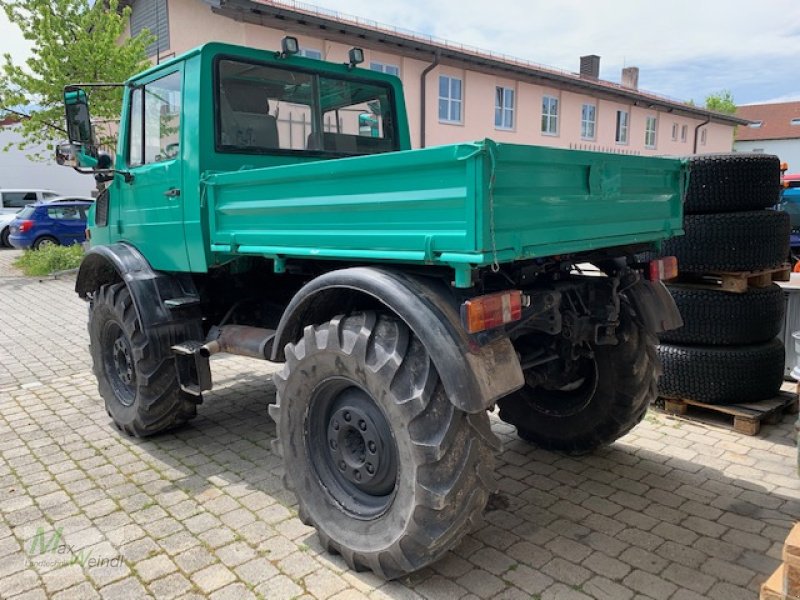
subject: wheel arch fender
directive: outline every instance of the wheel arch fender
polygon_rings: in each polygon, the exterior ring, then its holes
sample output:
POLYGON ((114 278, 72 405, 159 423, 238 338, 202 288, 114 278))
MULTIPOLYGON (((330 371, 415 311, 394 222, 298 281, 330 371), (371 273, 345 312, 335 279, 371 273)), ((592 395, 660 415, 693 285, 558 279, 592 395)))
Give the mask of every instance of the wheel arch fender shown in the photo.
POLYGON ((167 301, 181 299, 183 305, 187 305, 187 300, 199 302, 199 296, 191 276, 183 273, 173 274, 154 270, 141 252, 131 245, 122 242, 108 245, 92 247, 82 260, 76 281, 75 290, 81 298, 86 299, 89 294, 97 290, 103 285, 120 281, 124 282, 130 291, 134 307, 140 322, 145 331, 176 319, 167 301))
POLYGON ((284 346, 300 338, 305 326, 324 322, 344 311, 377 306, 392 312, 407 325, 423 344, 437 370, 448 397, 455 407, 470 413, 477 413, 490 407, 498 399, 520 388, 525 382, 517 355, 509 339, 502 330, 481 335, 468 335, 461 325, 458 303, 448 286, 438 279, 414 275, 391 269, 368 267, 354 267, 326 273, 308 283, 296 293, 284 312, 277 329, 272 354, 272 361, 284 361, 284 346))
POLYGON ((660 281, 649 281, 641 278, 624 292, 637 316, 648 330, 654 333, 659 333, 679 328, 684 324, 679 310, 673 298, 664 284, 660 281))

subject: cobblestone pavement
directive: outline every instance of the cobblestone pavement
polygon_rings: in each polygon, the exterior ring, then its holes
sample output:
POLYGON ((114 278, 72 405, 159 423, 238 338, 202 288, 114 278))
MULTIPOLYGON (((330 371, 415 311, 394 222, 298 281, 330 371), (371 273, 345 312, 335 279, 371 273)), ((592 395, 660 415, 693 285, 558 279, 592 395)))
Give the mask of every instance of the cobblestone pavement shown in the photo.
POLYGON ((766 429, 760 437, 744 437, 724 429, 651 415, 630 435, 594 456, 571 458, 533 448, 515 439, 513 429, 493 418, 493 427, 505 442, 497 470, 499 488, 482 525, 441 561, 404 580, 385 583, 368 574, 349 572, 340 558, 323 553, 313 531, 296 518, 294 498, 281 484, 282 465, 269 449, 276 430, 264 407, 274 395, 268 364, 225 357, 212 363, 217 387, 208 394, 197 419, 179 431, 143 441, 124 437, 109 426, 88 362, 84 304, 72 293, 72 279, 38 281, 17 276, 10 267, 14 251, 1 251, 0 266, 0 598, 111 599, 154 597, 384 599, 427 598, 658 599, 751 599, 778 562, 782 542, 800 511, 800 482, 796 477, 792 416, 766 429))

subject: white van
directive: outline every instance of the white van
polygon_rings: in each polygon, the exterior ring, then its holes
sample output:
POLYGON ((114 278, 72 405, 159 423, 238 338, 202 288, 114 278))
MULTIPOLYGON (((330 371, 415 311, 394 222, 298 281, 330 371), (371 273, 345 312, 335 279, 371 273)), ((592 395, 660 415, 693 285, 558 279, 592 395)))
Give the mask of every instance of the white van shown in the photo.
POLYGON ((9 247, 8 237, 9 233, 9 226, 14 217, 21 209, 30 204, 53 199, 60 195, 51 190, 31 189, 0 189, 0 247, 9 247))

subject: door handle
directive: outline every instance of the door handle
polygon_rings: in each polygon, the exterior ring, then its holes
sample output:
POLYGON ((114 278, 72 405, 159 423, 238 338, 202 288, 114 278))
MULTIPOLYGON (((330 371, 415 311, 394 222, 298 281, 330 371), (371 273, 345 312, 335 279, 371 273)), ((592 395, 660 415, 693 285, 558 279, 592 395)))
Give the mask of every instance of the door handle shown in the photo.
POLYGON ((181 193, 180 189, 176 188, 171 188, 165 191, 164 190, 164 195, 169 198, 175 198, 179 197, 181 193))

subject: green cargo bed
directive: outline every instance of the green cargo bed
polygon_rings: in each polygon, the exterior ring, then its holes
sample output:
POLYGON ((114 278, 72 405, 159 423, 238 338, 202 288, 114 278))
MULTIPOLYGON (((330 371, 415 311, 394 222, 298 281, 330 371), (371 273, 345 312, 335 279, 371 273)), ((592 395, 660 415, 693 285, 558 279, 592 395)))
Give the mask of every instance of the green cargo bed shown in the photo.
POLYGON ((461 276, 473 267, 540 257, 575 253, 622 245, 660 241, 682 233, 682 193, 686 176, 680 160, 611 154, 496 143, 490 140, 409 151, 207 175, 203 183, 207 200, 211 248, 220 258, 232 255, 257 255, 275 258, 278 269, 284 259, 298 257, 449 265, 461 276))

